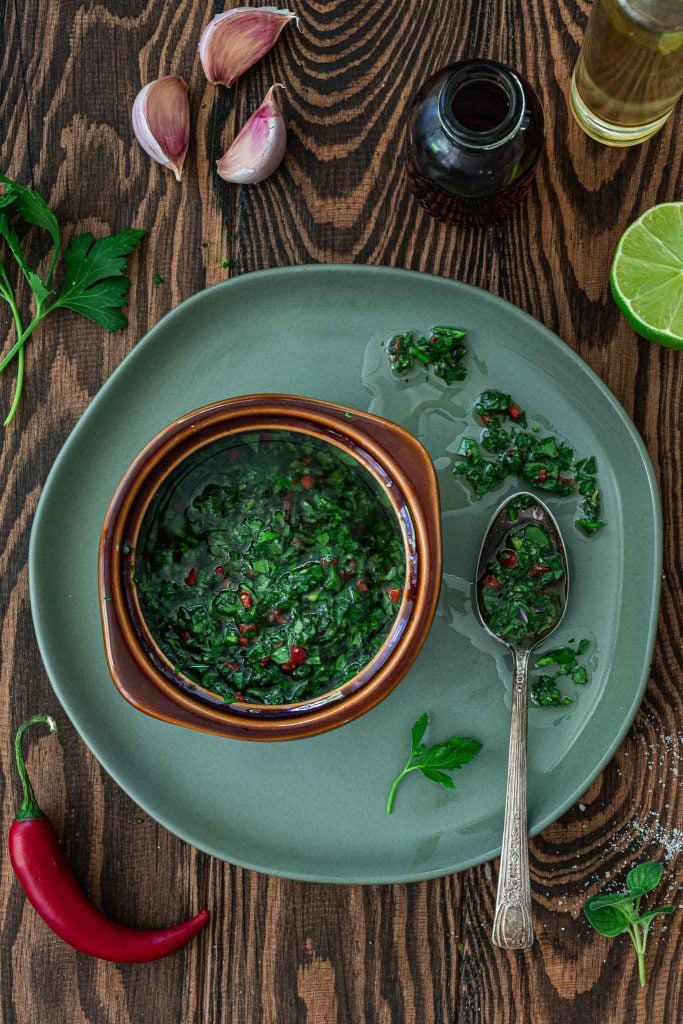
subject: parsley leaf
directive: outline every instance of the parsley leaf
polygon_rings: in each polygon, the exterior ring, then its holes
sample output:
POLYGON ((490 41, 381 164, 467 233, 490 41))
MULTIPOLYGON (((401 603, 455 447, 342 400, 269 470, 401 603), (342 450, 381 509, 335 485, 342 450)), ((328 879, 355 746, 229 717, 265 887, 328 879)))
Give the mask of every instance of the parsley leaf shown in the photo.
POLYGON ((455 790, 455 785, 451 777, 445 772, 456 770, 471 762, 483 745, 476 739, 453 737, 428 749, 423 742, 429 720, 428 713, 424 713, 413 726, 411 732, 411 754, 406 764, 394 781, 390 790, 386 808, 387 814, 391 814, 396 791, 403 778, 412 771, 420 771, 428 779, 449 790, 455 790))
POLYGON ((0 235, 27 281, 34 297, 35 309, 26 329, 4 264, 0 261, 0 298, 7 302, 13 315, 16 332, 16 342, 0 362, 0 374, 6 369, 16 356, 18 364, 14 398, 4 424, 8 425, 14 417, 20 401, 24 378, 24 345, 37 326, 49 313, 58 308, 70 308, 112 331, 128 325, 120 309, 125 305, 130 282, 124 275, 127 268, 128 257, 144 235, 144 231, 130 229, 96 241, 89 232, 73 238, 65 254, 65 282, 61 292, 50 302, 55 293, 52 278, 62 250, 62 234, 57 218, 40 194, 23 186, 0 174, 0 182, 4 187, 0 200, 0 235), (19 237, 10 219, 13 214, 26 223, 44 229, 50 236, 53 246, 47 272, 43 278, 28 265, 19 237))
POLYGON ((584 906, 584 914, 595 930, 607 937, 615 937, 628 932, 636 951, 641 987, 645 987, 647 981, 645 965, 648 932, 654 918, 659 915, 668 915, 675 911, 675 906, 667 905, 640 914, 640 903, 643 896, 657 886, 662 878, 663 870, 658 862, 644 862, 629 872, 626 879, 627 891, 617 893, 599 894, 589 899, 584 906))
POLYGON ((66 278, 64 287, 53 306, 66 307, 78 312, 111 331, 127 326, 127 320, 120 311, 125 302, 130 282, 124 275, 127 265, 127 257, 146 233, 142 230, 126 229, 120 233, 94 241, 92 234, 88 232, 73 238, 65 254, 66 278))

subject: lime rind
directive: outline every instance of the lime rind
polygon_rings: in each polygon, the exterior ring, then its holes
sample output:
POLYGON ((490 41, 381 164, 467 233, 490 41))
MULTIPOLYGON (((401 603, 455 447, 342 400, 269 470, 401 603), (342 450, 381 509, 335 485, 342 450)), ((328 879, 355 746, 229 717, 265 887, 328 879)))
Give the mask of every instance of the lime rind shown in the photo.
POLYGON ((683 203, 665 203, 648 210, 625 231, 617 246, 612 263, 610 275, 611 290, 615 301, 634 330, 645 338, 674 348, 683 349, 683 203))

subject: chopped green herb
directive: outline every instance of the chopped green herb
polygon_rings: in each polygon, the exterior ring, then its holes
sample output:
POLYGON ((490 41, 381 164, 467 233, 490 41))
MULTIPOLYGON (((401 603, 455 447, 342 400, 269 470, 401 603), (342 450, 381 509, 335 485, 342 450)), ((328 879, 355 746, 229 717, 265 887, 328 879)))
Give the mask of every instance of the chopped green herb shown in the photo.
POLYGON ((225 261, 224 259, 222 265, 224 269, 232 268, 234 265, 234 260, 232 259, 226 259, 225 261))
POLYGON ((435 375, 449 384, 466 379, 467 371, 462 361, 467 351, 461 340, 467 332, 458 328, 435 325, 427 335, 417 338, 412 331, 394 336, 385 346, 392 370, 399 374, 412 370, 416 363, 423 367, 433 366, 435 375))
POLYGON ((155 273, 153 280, 154 284, 159 285, 165 283, 165 280, 163 276, 157 273, 156 275, 155 273))
POLYGON ((581 496, 580 515, 575 523, 587 534, 594 533, 605 525, 601 518, 601 494, 597 484, 597 463, 594 457, 577 460, 572 448, 558 437, 539 435, 534 427, 529 431, 525 411, 506 393, 488 390, 481 393, 474 409, 485 424, 480 440, 463 437, 456 454, 465 460, 455 466, 454 473, 464 477, 470 485, 477 501, 511 474, 543 490, 561 496, 578 492, 581 496), (491 454, 492 458, 485 457, 484 451, 491 454))
POLYGON ((303 700, 333 689, 358 673, 377 652, 395 619, 402 599, 406 573, 405 548, 394 511, 370 475, 354 461, 324 442, 280 432, 247 433, 202 450, 202 459, 179 467, 152 504, 143 523, 136 556, 135 581, 144 617, 161 650, 180 673, 230 702, 280 704, 303 700))
POLYGON ((412 771, 420 771, 428 779, 450 790, 455 790, 454 782, 447 772, 456 770, 471 762, 483 745, 475 739, 454 737, 428 748, 424 745, 423 739, 429 723, 429 716, 425 712, 413 726, 411 732, 411 754, 406 764, 394 781, 391 786, 386 807, 387 814, 391 814, 397 788, 403 779, 412 771))
POLYGON ((511 643, 519 643, 526 639, 532 639, 548 632, 559 619, 560 605, 555 584, 564 577, 564 572, 560 555, 554 548, 546 530, 539 525, 530 524, 510 529, 494 559, 488 563, 484 574, 478 582, 479 593, 486 623, 491 631, 511 643))
POLYGON ((203 242, 202 241, 201 246, 203 249, 207 249, 209 247, 209 243, 207 242, 203 242))
POLYGON ((647 982, 645 962, 649 929, 655 916, 672 914, 677 907, 670 905, 663 906, 645 912, 641 912, 641 901, 644 895, 656 888, 660 882, 664 871, 660 863, 649 861, 638 865, 629 872, 626 880, 627 890, 615 893, 603 893, 589 899, 584 906, 584 914, 594 929, 604 936, 615 937, 627 933, 632 941, 637 957, 640 985, 645 988, 647 982))
POLYGON ((588 681, 588 673, 586 668, 578 663, 577 659, 587 651, 590 646, 590 640, 583 638, 575 649, 570 645, 547 651, 535 661, 535 668, 544 668, 551 665, 558 665, 558 671, 551 675, 544 674, 537 678, 531 680, 531 692, 532 698, 539 706, 565 706, 573 703, 572 698, 562 695, 557 684, 557 680, 568 676, 575 685, 585 686, 588 681))

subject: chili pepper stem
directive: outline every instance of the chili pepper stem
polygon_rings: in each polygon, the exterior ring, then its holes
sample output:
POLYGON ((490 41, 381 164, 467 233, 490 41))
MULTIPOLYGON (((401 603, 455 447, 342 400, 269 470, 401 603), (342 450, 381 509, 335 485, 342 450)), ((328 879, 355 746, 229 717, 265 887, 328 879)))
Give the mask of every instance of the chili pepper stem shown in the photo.
POLYGON ((17 769, 21 781, 23 792, 23 800, 15 819, 21 821, 44 818, 44 815, 38 804, 27 771, 22 746, 23 735, 31 725, 42 723, 48 725, 50 732, 57 732, 57 723, 52 716, 45 714, 36 714, 24 721, 18 728, 15 739, 15 757, 17 769))

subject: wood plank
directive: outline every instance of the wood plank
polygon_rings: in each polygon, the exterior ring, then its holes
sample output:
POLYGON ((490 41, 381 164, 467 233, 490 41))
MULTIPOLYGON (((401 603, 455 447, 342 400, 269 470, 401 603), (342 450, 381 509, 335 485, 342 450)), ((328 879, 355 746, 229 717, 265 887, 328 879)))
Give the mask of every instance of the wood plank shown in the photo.
MULTIPOLYGON (((300 0, 300 33, 286 31, 277 48, 230 93, 206 85, 194 52, 201 25, 219 8, 210 4, 116 1, 18 4, 0 1, 0 168, 43 191, 72 230, 147 226, 150 235, 134 267, 129 329, 111 337, 73 316, 56 319, 31 342, 27 390, 18 423, 3 436, 0 454, 3 618, 0 723, 5 738, 23 717, 39 708, 56 711, 62 732, 32 751, 30 768, 79 878, 107 911, 135 925, 161 925, 208 902, 214 913, 210 933, 174 958, 149 966, 120 967, 92 962, 58 943, 26 905, 2 857, 0 1017, 9 1024, 44 1020, 128 1024, 151 1020, 224 1024, 453 1024, 613 1020, 669 1024, 680 1007, 683 934, 679 920, 655 932, 650 987, 641 994, 626 946, 594 936, 579 916, 583 900, 637 857, 666 857, 669 877, 681 876, 673 829, 680 820, 682 592, 681 435, 681 356, 635 340, 609 298, 605 272, 616 240, 630 219, 655 202, 681 196, 681 115, 648 145, 628 152, 606 151, 583 136, 567 114, 566 89, 585 15, 576 7, 420 0, 389 4, 374 0, 300 0), (237 273, 290 263, 337 260, 398 265, 463 279, 502 294, 559 332, 602 376, 635 418, 658 469, 665 509, 666 569, 659 646, 645 703, 617 757, 575 808, 531 845, 539 940, 531 952, 515 956, 492 949, 488 936, 495 890, 495 864, 433 883, 385 888, 311 886, 260 876, 197 854, 142 814, 103 773, 61 713, 38 660, 28 609, 26 560, 30 525, 42 482, 62 443, 97 389, 146 330, 179 301, 232 272, 222 264, 234 258, 237 273), (400 165, 405 106, 421 80, 447 60, 474 54, 498 57, 516 65, 538 88, 548 115, 548 150, 528 202, 504 224, 485 230, 452 229, 431 221, 406 191, 400 165), (191 151, 182 187, 144 156, 131 137, 128 113, 138 87, 153 76, 182 72, 191 84, 198 145, 191 151), (274 80, 285 82, 289 151, 282 170, 260 188, 236 189, 216 180, 211 165, 274 80)), ((0 751, 5 828, 16 796, 6 742, 0 751)), ((1 310, 0 338, 10 334, 6 310, 1 310)))

